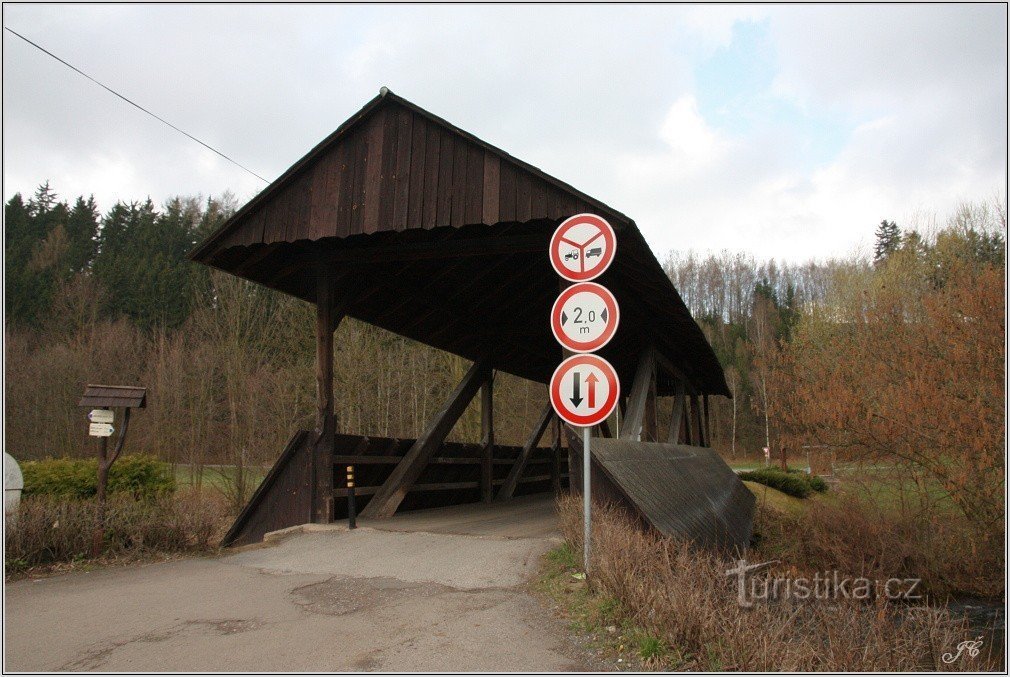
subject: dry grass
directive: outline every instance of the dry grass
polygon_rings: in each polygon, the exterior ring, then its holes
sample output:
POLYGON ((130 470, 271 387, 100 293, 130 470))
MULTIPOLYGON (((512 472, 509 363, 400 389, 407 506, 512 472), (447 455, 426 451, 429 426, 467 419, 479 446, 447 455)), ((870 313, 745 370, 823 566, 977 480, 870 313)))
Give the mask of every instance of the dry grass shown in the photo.
MULTIPOLYGON (((637 628, 638 652, 646 667, 667 670, 824 671, 897 671, 957 669, 982 670, 999 667, 984 653, 948 666, 941 661, 942 652, 953 650, 959 642, 971 637, 965 622, 954 619, 943 609, 889 605, 881 598, 871 604, 854 600, 810 601, 786 599, 770 602, 756 602, 752 608, 743 608, 737 601, 736 578, 724 575, 733 563, 653 533, 642 532, 617 509, 604 506, 594 508, 593 555, 590 593, 601 599, 627 624, 637 628)), ((581 508, 577 498, 563 497, 558 504, 569 551, 581 551, 581 508)))
MULTIPOLYGON (((114 496, 109 499, 103 559, 121 560, 155 554, 210 551, 216 548, 228 519, 226 501, 216 492, 202 492, 183 490, 171 495, 151 500, 136 500, 127 496, 114 496)), ((85 561, 89 557, 97 503, 92 499, 69 499, 40 496, 23 498, 16 519, 7 519, 5 539, 5 574, 17 575, 33 568, 85 561)))
POLYGON ((834 492, 829 500, 805 500, 802 510, 783 509, 781 504, 760 501, 755 523, 757 546, 753 558, 759 560, 780 559, 807 573, 830 570, 881 580, 893 577, 922 579, 922 591, 939 598, 953 593, 997 598, 1005 589, 1003 543, 989 543, 974 530, 966 519, 955 513, 882 510, 880 506, 859 495, 842 490, 834 492))

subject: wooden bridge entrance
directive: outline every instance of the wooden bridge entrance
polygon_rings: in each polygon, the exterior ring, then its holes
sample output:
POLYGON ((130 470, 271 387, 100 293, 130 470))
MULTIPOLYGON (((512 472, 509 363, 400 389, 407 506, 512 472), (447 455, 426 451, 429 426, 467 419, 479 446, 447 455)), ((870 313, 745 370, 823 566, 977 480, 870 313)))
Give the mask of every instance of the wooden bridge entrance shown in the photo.
MULTIPOLYGON (((622 439, 657 441, 656 398, 674 397, 669 442, 708 446, 707 397, 730 394, 716 356, 632 219, 619 212, 382 88, 382 92, 238 212, 189 255, 194 260, 316 304, 317 409, 315 430, 297 432, 224 541, 228 544, 256 541, 267 531, 309 521, 326 523, 344 515, 343 465, 354 464, 365 519, 388 518, 399 510, 482 501, 504 501, 524 493, 558 491, 568 485, 566 436, 547 405, 522 447, 506 447, 495 442, 493 411, 494 374, 501 371, 546 384, 563 355, 548 326, 549 309, 560 288, 546 256, 551 233, 563 219, 587 211, 605 217, 614 228, 618 243, 615 261, 599 280, 621 300, 622 325, 600 353, 631 388, 622 403, 622 439), (343 317, 352 317, 471 360, 472 366, 417 439, 403 440, 338 434, 333 408, 333 335, 343 317), (478 444, 449 444, 446 436, 479 392, 483 437, 478 444)), ((735 518, 750 528, 750 508, 734 504, 735 518)), ((597 433, 609 438, 610 426, 603 424, 597 433)))

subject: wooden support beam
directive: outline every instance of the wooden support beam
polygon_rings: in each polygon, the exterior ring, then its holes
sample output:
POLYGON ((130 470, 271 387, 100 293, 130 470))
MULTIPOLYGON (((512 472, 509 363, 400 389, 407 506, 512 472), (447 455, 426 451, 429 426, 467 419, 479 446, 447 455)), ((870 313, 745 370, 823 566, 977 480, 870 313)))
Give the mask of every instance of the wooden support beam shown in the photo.
POLYGON ((487 379, 481 387, 481 418, 482 430, 481 453, 481 497, 484 502, 491 502, 493 498, 493 464, 495 440, 494 433, 493 398, 494 372, 490 371, 487 379))
POLYGON ((651 374, 644 415, 643 432, 643 437, 645 441, 652 442, 658 442, 657 404, 656 387, 656 370, 654 369, 651 374))
POLYGON ((334 303, 335 281, 331 276, 319 275, 317 291, 316 335, 316 373, 317 407, 312 469, 313 484, 312 497, 312 520, 317 523, 328 523, 332 521, 333 509, 333 446, 335 429, 333 393, 333 334, 339 319, 335 315, 336 308, 334 303))
POLYGON ((361 514, 361 518, 385 518, 393 515, 412 485, 416 482, 434 454, 439 448, 452 428, 491 372, 489 361, 484 358, 475 362, 421 435, 406 453, 361 514))
POLYGON ((701 408, 698 395, 692 395, 691 399, 692 427, 695 431, 694 440, 696 446, 707 446, 705 438, 701 408))
POLYGON ((496 497, 497 501, 508 500, 512 497, 519 483, 519 479, 530 457, 554 416, 552 404, 548 403, 537 422, 530 436, 513 464, 511 469, 496 497))
POLYGON ((597 427, 600 436, 604 438, 614 438, 608 421, 605 419, 599 423, 597 427))
POLYGON ((702 396, 704 416, 704 435, 706 442, 706 446, 711 446, 711 429, 709 405, 709 399, 707 394, 702 396))
POLYGON ((640 356, 634 380, 629 394, 626 413, 621 432, 621 439, 640 441, 644 423, 648 396, 653 383, 656 364, 656 353, 650 345, 644 349, 640 356))
POLYGON ((684 405, 685 410, 682 419, 682 431, 681 438, 683 444, 689 445, 693 444, 691 420, 691 412, 689 404, 689 401, 685 396, 684 405))
POLYGON ((685 401, 684 388, 683 382, 678 379, 675 386, 676 392, 674 399, 673 410, 667 442, 673 444, 679 444, 681 440, 682 420, 684 416, 685 401))

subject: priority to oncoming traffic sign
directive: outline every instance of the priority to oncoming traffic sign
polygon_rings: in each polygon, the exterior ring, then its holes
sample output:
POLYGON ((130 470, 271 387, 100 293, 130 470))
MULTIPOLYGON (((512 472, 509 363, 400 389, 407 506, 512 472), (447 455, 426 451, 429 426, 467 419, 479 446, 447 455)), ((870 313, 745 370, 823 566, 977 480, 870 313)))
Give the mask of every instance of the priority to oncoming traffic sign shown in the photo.
POLYGON ((619 323, 619 307, 613 294, 603 286, 592 282, 575 283, 562 291, 553 306, 551 316, 551 326, 554 336, 563 347, 573 352, 592 352, 598 350, 607 344, 614 335, 619 323))
POLYGON ((617 403, 620 390, 619 381, 615 370, 609 362, 593 354, 580 354, 568 358, 559 365, 552 376, 549 389, 552 404, 557 414, 564 420, 573 425, 587 428, 598 424, 606 419, 613 411, 617 403))
POLYGON ((578 214, 567 219, 558 227, 552 238, 550 246, 550 258, 555 271, 564 278, 573 282, 589 281, 601 275, 612 263, 616 250, 616 237, 613 229, 607 221, 601 217, 593 214, 578 214))

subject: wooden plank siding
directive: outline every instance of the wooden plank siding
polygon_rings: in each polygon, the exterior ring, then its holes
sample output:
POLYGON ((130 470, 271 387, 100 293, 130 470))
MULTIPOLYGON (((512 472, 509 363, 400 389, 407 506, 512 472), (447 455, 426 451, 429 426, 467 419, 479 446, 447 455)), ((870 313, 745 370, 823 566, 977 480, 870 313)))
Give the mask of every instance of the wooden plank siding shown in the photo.
MULTIPOLYGON (((587 211, 603 215, 617 230, 620 246, 614 264, 601 280, 622 297, 622 327, 612 344, 614 359, 630 356, 615 368, 634 372, 634 359, 646 341, 652 341, 660 354, 683 370, 682 379, 710 393, 728 393, 714 353, 633 221, 625 215, 389 92, 377 97, 240 210, 191 254, 192 259, 315 303, 314 275, 320 259, 357 270, 356 274, 383 281, 381 288, 358 300, 348 312, 353 317, 474 360, 487 331, 501 332, 501 326, 475 330, 468 319, 474 312, 509 320, 510 326, 524 329, 497 347, 496 368, 539 381, 549 377, 548 365, 556 360, 555 342, 542 321, 558 288, 542 253, 556 224, 568 216, 587 211), (503 296, 499 278, 484 275, 491 263, 526 272, 506 279, 510 293, 503 296), (416 255, 395 253, 415 246, 422 248, 416 255), (481 242, 486 252, 472 251, 474 242, 481 242), (357 258, 359 253, 372 258, 368 263, 357 258), (407 301, 412 315, 402 316, 407 301), (445 247, 436 252, 427 245, 445 247)), ((660 394, 673 394, 674 382, 664 370, 656 382, 660 394)))
POLYGON ((412 229, 528 221, 540 219, 556 220, 592 208, 587 202, 532 173, 506 155, 496 153, 397 103, 378 107, 276 191, 270 200, 241 217, 218 243, 218 249, 278 242, 290 242, 412 229))

